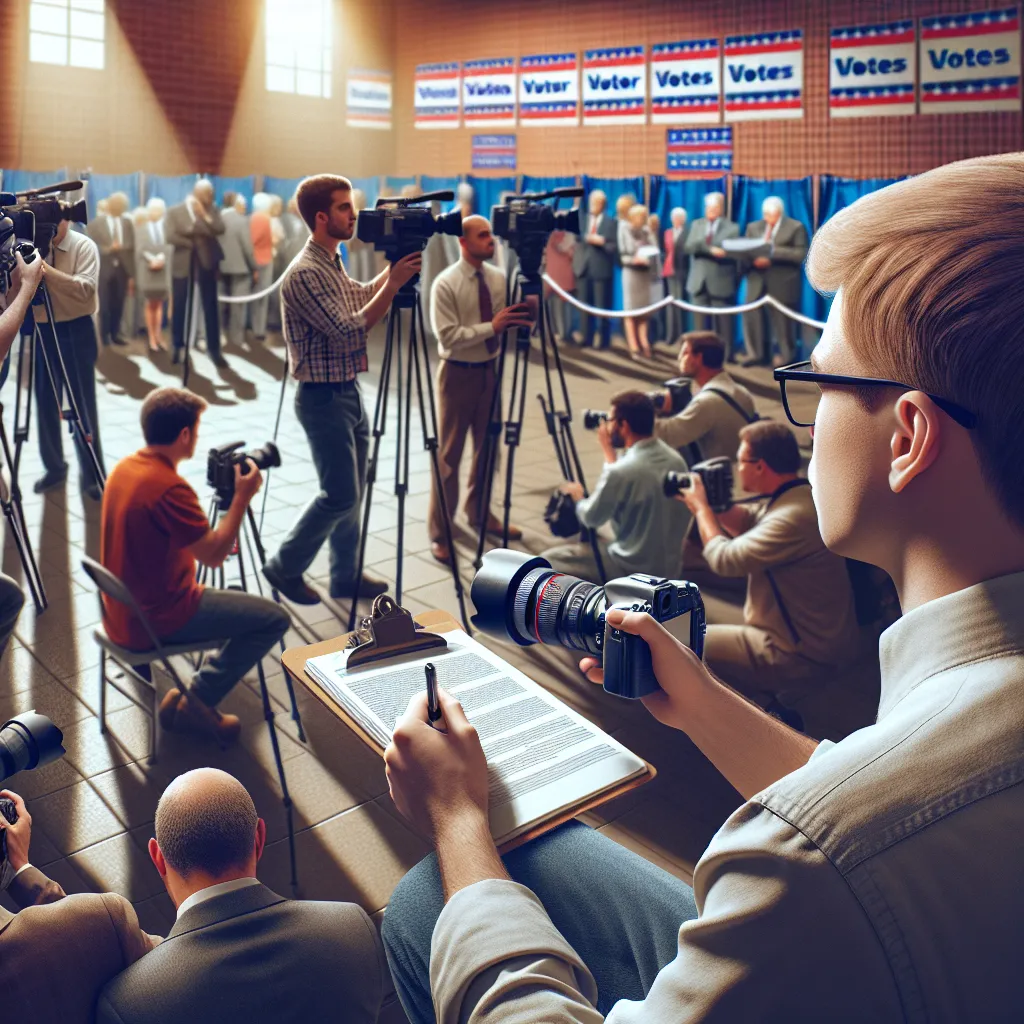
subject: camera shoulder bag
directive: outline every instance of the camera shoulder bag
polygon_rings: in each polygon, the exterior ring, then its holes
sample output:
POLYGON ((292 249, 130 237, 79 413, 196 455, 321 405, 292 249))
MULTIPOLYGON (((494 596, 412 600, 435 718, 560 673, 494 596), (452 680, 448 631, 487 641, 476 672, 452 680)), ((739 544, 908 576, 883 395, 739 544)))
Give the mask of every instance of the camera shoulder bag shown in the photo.
POLYGON ((756 411, 750 414, 731 396, 725 392, 709 385, 701 389, 701 393, 708 392, 717 395, 736 411, 748 424, 759 421, 760 417, 756 411))
MULTIPOLYGON (((764 571, 785 624, 794 644, 800 644, 801 638, 791 618, 771 569, 765 569, 764 571)), ((802 478, 790 481, 781 486, 769 497, 766 507, 766 511, 786 492, 800 486, 809 486, 809 480, 802 478)))

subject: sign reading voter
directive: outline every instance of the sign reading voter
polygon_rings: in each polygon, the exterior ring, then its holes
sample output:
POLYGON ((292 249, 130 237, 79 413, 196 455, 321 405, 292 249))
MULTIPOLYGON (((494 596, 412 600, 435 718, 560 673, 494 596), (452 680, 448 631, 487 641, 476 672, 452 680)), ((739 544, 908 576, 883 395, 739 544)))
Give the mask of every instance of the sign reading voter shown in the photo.
POLYGON ((473 135, 471 148, 472 168, 476 170, 516 170, 516 136, 512 134, 500 135, 473 135))
POLYGON ((916 80, 916 34, 913 20, 905 20, 897 22, 832 29, 830 41, 830 116, 835 117, 852 117, 910 115, 916 112, 915 84, 916 80))
POLYGON ((414 78, 415 112, 414 123, 416 128, 426 129, 455 128, 460 127, 460 68, 458 62, 417 65, 414 78))
POLYGON ((659 44, 652 46, 650 67, 651 123, 717 123, 721 116, 721 53, 718 39, 705 39, 659 44))
POLYGON ((726 121, 802 118, 803 114, 803 30, 789 30, 746 35, 725 37, 723 76, 726 121))
POLYGON ((391 73, 372 71, 352 71, 347 75, 346 92, 346 124, 351 127, 391 129, 392 91, 391 73))
POLYGON ((468 127, 503 126, 514 126, 516 121, 516 62, 513 57, 467 61, 462 64, 462 103, 464 124, 468 127))
POLYGON ((920 46, 921 82, 920 113, 942 113, 984 110, 1004 110, 1019 111, 1021 107, 1021 48, 1019 10, 1017 6, 998 10, 956 15, 946 15, 921 19, 920 46))
POLYGON ((647 78, 644 46, 628 46, 584 51, 582 97, 583 98, 583 125, 630 124, 643 124, 646 120, 646 88, 647 78))
POLYGON ((666 136, 666 170, 668 175, 674 178, 708 179, 720 177, 732 171, 732 127, 689 129, 668 129, 666 136))
POLYGON ((551 54, 527 56, 520 59, 519 84, 519 123, 523 126, 577 126, 579 118, 579 65, 577 53, 569 54, 551 54))

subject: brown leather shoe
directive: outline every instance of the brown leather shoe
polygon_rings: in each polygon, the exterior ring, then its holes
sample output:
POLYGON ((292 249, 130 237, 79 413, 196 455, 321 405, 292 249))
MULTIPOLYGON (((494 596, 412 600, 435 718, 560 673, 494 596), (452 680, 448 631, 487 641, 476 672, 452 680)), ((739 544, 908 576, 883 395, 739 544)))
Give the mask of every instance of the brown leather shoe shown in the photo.
POLYGON ((430 546, 432 556, 438 561, 444 564, 449 564, 451 557, 449 548, 443 542, 433 541, 430 546))
MULTIPOLYGON (((503 529, 503 522, 497 517, 492 515, 488 520, 486 533, 491 536, 502 538, 504 534, 503 529)), ((521 540, 523 535, 520 528, 510 522, 508 538, 510 541, 515 540, 521 540)), ((476 532, 479 530, 479 524, 471 524, 476 532)))
POLYGON ((175 731, 189 731, 215 737, 224 747, 237 740, 241 730, 241 722, 237 716, 220 712, 210 707, 193 694, 179 694, 174 726, 175 731))
POLYGON ((176 688, 171 688, 160 702, 158 713, 158 720, 161 727, 166 731, 173 731, 175 723, 180 700, 182 696, 181 691, 176 688))

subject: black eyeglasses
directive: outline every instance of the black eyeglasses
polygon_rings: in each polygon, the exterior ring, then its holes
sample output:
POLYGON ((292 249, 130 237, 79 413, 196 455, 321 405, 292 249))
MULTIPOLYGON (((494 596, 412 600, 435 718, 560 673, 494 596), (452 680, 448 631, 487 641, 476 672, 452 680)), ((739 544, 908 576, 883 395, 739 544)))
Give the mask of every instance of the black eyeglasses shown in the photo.
MULTIPOLYGON (((787 416, 792 424, 803 427, 813 427, 821 392, 820 385, 861 387, 870 386, 892 387, 904 390, 922 390, 914 386, 892 380, 821 373, 810 370, 811 362, 807 360, 776 369, 773 378, 780 383, 782 402, 787 416), (813 384, 817 386, 813 394, 791 394, 786 391, 788 382, 813 384), (794 412, 791 400, 798 407, 799 415, 794 412)), ((947 399, 924 392, 936 405, 956 422, 968 430, 977 424, 976 414, 947 399)))

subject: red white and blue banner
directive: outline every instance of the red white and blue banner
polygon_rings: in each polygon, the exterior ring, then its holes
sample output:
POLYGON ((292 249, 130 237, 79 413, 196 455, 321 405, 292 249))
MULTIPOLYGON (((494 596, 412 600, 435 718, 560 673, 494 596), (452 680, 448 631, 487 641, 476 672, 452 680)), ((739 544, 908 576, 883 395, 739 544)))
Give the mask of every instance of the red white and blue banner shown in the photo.
POLYGON ((463 121, 466 127, 505 127, 514 126, 516 122, 516 91, 517 85, 516 62, 513 57, 466 61, 462 63, 462 97, 463 121))
POLYGON ((477 170, 516 170, 516 134, 502 134, 498 135, 472 135, 472 169, 477 170))
POLYGON ((829 105, 831 117, 853 117, 911 115, 916 112, 916 28, 912 19, 885 24, 874 24, 832 29, 830 43, 830 84, 829 105))
POLYGON ((417 65, 414 78, 415 127, 423 129, 460 128, 460 65, 456 62, 417 65))
POLYGON ((651 123, 719 123, 721 116, 721 51, 718 39, 704 39, 657 44, 652 47, 650 65, 651 123))
POLYGON ((348 73, 346 84, 346 124, 350 127, 374 128, 389 130, 392 126, 392 77, 390 72, 354 70, 348 73))
POLYGON ((577 53, 533 55, 521 58, 519 65, 519 122, 521 126, 576 126, 579 121, 579 62, 577 53))
POLYGON ((634 124, 646 124, 646 89, 647 77, 644 46, 624 46, 584 51, 582 96, 583 104, 583 125, 634 124))
POLYGON ((726 121, 802 118, 803 114, 803 30, 789 30, 746 35, 725 37, 723 72, 726 121))
POLYGON ((667 161, 666 168, 668 176, 675 178, 718 178, 732 171, 732 153, 733 143, 731 127, 695 129, 668 129, 666 140, 667 161))
POLYGON ((1004 110, 1019 111, 1021 107, 1021 47, 1019 9, 1015 7, 975 13, 922 18, 920 36, 920 113, 939 113, 1004 110))

